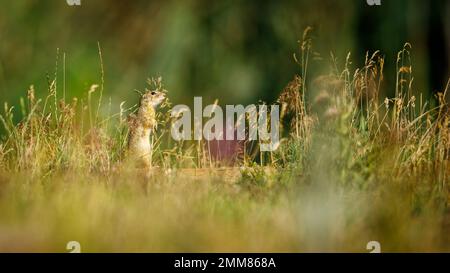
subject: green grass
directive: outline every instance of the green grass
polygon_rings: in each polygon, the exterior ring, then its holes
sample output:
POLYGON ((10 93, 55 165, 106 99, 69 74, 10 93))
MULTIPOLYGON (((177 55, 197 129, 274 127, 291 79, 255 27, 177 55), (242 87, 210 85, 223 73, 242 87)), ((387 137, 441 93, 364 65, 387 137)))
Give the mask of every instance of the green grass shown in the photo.
MULTIPOLYGON (((384 60, 378 52, 368 56, 364 68, 350 70, 348 59, 341 72, 336 62, 331 63, 337 68, 328 75, 314 79, 306 90, 309 53, 312 46, 306 35, 301 46, 301 74, 281 93, 279 101, 283 110, 283 138, 280 149, 272 153, 257 153, 248 148, 229 176, 217 174, 219 162, 212 162, 204 142, 173 143, 170 139, 169 103, 161 111, 159 128, 153 139, 154 146, 153 157, 156 168, 151 174, 134 168, 124 157, 127 137, 126 115, 131 112, 123 109, 102 119, 99 110, 104 86, 93 86, 85 99, 63 101, 57 91, 57 79, 50 81, 48 98, 37 99, 31 87, 18 112, 5 104, 2 120, 6 132, 0 147, 0 251, 47 251, 64 252, 68 241, 79 241, 84 252, 106 251, 111 252, 169 251, 278 252, 342 251, 365 252, 367 242, 375 240, 381 243, 382 251, 450 251, 450 196, 448 186, 450 170, 449 152, 450 148, 449 111, 445 99, 449 86, 434 101, 426 102, 423 96, 414 91, 408 43, 398 56, 398 78, 393 98, 382 98, 384 60), (14 122, 21 113, 21 123, 14 122)), ((150 82, 162 89, 161 80, 150 82)))

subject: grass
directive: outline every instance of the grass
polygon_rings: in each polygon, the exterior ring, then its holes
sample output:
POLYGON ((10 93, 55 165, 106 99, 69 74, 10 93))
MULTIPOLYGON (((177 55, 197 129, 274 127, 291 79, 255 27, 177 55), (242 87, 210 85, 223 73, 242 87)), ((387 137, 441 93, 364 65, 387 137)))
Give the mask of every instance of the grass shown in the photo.
MULTIPOLYGON (((309 79, 308 65, 312 43, 306 31, 300 46, 301 56, 297 61, 302 71, 281 93, 278 101, 282 110, 283 137, 280 148, 274 152, 258 153, 257 143, 245 142, 242 153, 232 167, 223 168, 224 163, 212 158, 209 144, 202 141, 175 143, 170 138, 170 103, 166 103, 160 111, 160 125, 152 140, 154 165, 160 166, 149 175, 126 162, 127 125, 126 116, 136 108, 125 109, 123 102, 118 113, 101 116, 100 109, 113 109, 117 106, 103 104, 103 75, 101 85, 92 85, 85 98, 68 101, 57 92, 57 77, 49 81, 48 97, 37 99, 31 86, 25 99, 21 99, 20 122, 15 122, 17 110, 5 103, 1 120, 6 132, 0 145, 0 251, 37 251, 66 252, 67 241, 79 241, 84 252, 124 252, 221 251, 285 252, 338 251, 365 252, 368 241, 379 241, 383 251, 450 251, 450 201, 449 186, 450 118, 447 100, 449 85, 433 101, 414 91, 409 43, 398 55, 395 97, 383 98, 383 76, 384 60, 379 51, 367 55, 364 67, 352 71, 349 56, 343 68, 332 58, 333 71, 328 75, 309 79)), ((153 88, 163 90, 161 78, 149 81, 153 88)))

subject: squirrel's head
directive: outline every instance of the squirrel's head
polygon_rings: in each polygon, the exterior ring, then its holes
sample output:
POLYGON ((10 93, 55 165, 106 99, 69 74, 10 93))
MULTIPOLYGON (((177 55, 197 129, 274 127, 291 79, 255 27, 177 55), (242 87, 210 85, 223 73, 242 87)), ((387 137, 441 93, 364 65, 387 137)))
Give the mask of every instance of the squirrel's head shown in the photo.
POLYGON ((158 105, 162 103, 165 98, 165 93, 158 91, 147 91, 142 97, 141 104, 144 105, 151 106, 156 108, 158 105))

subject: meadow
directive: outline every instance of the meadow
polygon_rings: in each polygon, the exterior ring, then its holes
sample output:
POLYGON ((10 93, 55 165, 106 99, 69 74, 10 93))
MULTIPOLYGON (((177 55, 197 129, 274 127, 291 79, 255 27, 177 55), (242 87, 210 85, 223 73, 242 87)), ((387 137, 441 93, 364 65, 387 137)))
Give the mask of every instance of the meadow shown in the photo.
POLYGON ((103 77, 80 98, 66 98, 65 87, 57 72, 48 78, 48 95, 39 99, 32 85, 20 101, 21 107, 12 107, 6 102, 0 119, 5 131, 0 146, 0 252, 67 252, 66 245, 68 241, 79 241, 83 252, 327 252, 368 252, 365 245, 370 241, 379 241, 383 252, 450 251, 450 194, 449 190, 450 158, 450 113, 447 103, 449 84, 435 97, 429 98, 414 89, 413 65, 410 57, 411 45, 406 44, 396 57, 396 86, 385 86, 383 79, 385 60, 381 52, 368 52, 364 67, 352 68, 350 53, 346 61, 338 62, 330 55, 330 73, 310 79, 308 67, 312 57, 311 41, 306 31, 295 58, 300 71, 279 95, 283 136, 279 149, 272 152, 259 152, 258 143, 243 141, 240 153, 229 163, 212 156, 210 144, 204 141, 174 142, 170 136, 170 91, 165 91, 161 77, 149 80, 149 88, 167 92, 169 99, 159 110, 159 127, 152 137, 154 167, 150 172, 136 168, 126 158, 128 128, 127 117, 137 106, 125 110, 124 103, 115 106, 106 96, 103 77), (384 97, 384 88, 396 91, 393 97, 384 97))

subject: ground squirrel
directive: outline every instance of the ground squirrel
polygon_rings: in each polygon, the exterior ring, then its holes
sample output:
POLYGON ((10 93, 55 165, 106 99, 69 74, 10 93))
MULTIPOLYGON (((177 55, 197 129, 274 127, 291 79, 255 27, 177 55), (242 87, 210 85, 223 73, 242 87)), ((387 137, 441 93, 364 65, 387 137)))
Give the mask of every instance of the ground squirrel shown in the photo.
POLYGON ((150 139, 150 135, 157 125, 156 114, 156 107, 164 101, 165 97, 165 93, 157 91, 147 91, 142 95, 137 113, 130 115, 129 120, 130 132, 128 144, 128 155, 136 164, 138 166, 147 168, 151 168, 151 157, 152 149, 150 139))

